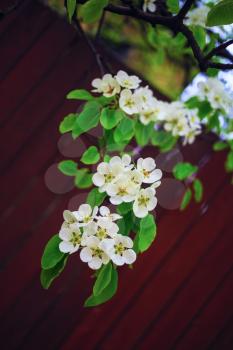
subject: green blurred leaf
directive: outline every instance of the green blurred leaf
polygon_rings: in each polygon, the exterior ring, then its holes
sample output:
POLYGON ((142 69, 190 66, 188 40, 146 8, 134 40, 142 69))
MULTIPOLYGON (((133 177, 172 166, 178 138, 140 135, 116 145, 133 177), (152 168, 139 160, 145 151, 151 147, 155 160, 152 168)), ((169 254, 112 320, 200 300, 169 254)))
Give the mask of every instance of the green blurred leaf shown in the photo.
POLYGON ((134 121, 128 118, 123 118, 125 119, 122 119, 114 131, 114 139, 116 143, 124 143, 124 141, 129 141, 134 135, 134 121))
POLYGON ((120 121, 122 118, 126 117, 124 112, 119 109, 115 110, 116 109, 111 109, 107 107, 102 110, 100 117, 100 122, 103 127, 108 130, 112 129, 117 126, 117 125, 120 121))
POLYGON ((92 186, 92 174, 90 173, 88 173, 88 169, 81 169, 77 171, 75 179, 75 183, 76 187, 83 189, 88 188, 92 186))
POLYGON ((135 138, 138 145, 143 146, 147 145, 154 130, 154 125, 155 124, 151 123, 147 125, 144 125, 138 121, 135 125, 135 138))
POLYGON ((59 127, 59 132, 63 134, 72 130, 76 120, 78 116, 78 114, 74 114, 72 113, 68 115, 67 115, 60 124, 59 127))
POLYGON ((203 49, 205 47, 206 43, 206 31, 203 27, 199 26, 194 26, 192 30, 195 38, 201 49, 203 49))
POLYGON ((61 241, 58 235, 56 234, 48 241, 45 247, 43 255, 42 254, 41 265, 42 269, 46 269, 45 270, 53 268, 56 265, 64 258, 65 254, 60 251, 59 248, 59 244, 61 241))
POLYGON ((167 5, 169 10, 173 13, 178 13, 179 9, 179 0, 167 0, 167 5))
POLYGON ((116 268, 113 267, 112 269, 111 278, 110 282, 102 292, 98 295, 91 295, 86 301, 84 305, 86 306, 84 307, 91 307, 105 303, 107 301, 113 297, 117 290, 118 280, 118 274, 116 268))
POLYGON ((193 183, 194 195, 195 200, 198 204, 202 199, 203 195, 203 187, 202 183, 199 179, 195 179, 193 183))
POLYGON ((72 132, 72 136, 75 138, 79 136, 83 133, 97 126, 99 122, 100 113, 101 109, 101 105, 98 102, 94 101, 90 101, 85 104, 83 111, 80 114, 78 118, 76 120, 74 124, 72 132))
POLYGON ((225 25, 233 23, 233 0, 223 0, 215 5, 209 12, 207 18, 207 26, 218 26, 225 25))
POLYGON ((71 160, 63 160, 65 161, 61 161, 58 165, 58 169, 64 174, 68 176, 75 176, 77 172, 77 163, 71 160))
POLYGON ((141 219, 140 224, 140 229, 138 233, 138 243, 137 241, 139 251, 142 252, 146 251, 151 245, 153 242, 156 236, 156 233, 157 229, 156 224, 154 220, 154 216, 150 214, 147 215, 147 216, 141 219))
POLYGON ((161 130, 154 130, 151 136, 151 141, 154 146, 158 146, 159 147, 161 152, 167 152, 171 150, 175 145, 177 141, 177 140, 171 133, 161 130))
POLYGON ((230 151, 227 156, 227 161, 226 159, 225 167, 228 172, 232 172, 233 170, 233 151, 230 151))
POLYGON ((110 283, 111 282, 112 270, 112 264, 110 261, 107 265, 103 265, 98 273, 98 275, 95 283, 93 289, 93 295, 96 296, 100 295, 104 290, 110 283))
POLYGON ((47 269, 46 270, 42 269, 40 276, 40 278, 41 284, 44 289, 48 289, 52 283, 54 279, 58 277, 64 269, 68 258, 68 256, 64 256, 61 261, 58 262, 53 268, 47 269))
POLYGON ((87 197, 87 202, 93 209, 96 206, 100 206, 103 202, 106 197, 106 193, 105 192, 101 193, 98 188, 93 188, 89 193, 87 197))
POLYGON ((80 16, 86 24, 87 23, 92 23, 99 20, 101 17, 104 9, 108 4, 109 0, 90 0, 80 7, 80 16))
POLYGON ((192 192, 190 188, 188 188, 185 193, 184 195, 180 206, 180 210, 184 210, 187 207, 191 200, 192 196, 192 192))
POLYGON ((117 212, 121 215, 123 215, 127 213, 131 210, 132 210, 132 203, 122 203, 118 205, 117 208, 117 212))
POLYGON ((98 151, 97 147, 93 146, 90 146, 83 154, 81 158, 81 162, 88 165, 92 164, 96 164, 99 161, 100 157, 99 151, 98 151))
POLYGON ((130 233, 133 226, 134 220, 133 222, 134 218, 132 211, 128 211, 128 212, 124 214, 122 218, 117 221, 117 224, 119 228, 119 233, 123 235, 128 236, 130 233))
POLYGON ((67 8, 68 16, 70 23, 72 20, 72 18, 74 14, 76 7, 76 0, 67 0, 67 8))
POLYGON ((87 90, 81 89, 75 89, 77 90, 73 90, 68 93, 66 97, 68 98, 66 99, 72 99, 83 100, 90 101, 94 99, 94 98, 87 90))
POLYGON ((184 180, 191 176, 192 175, 197 172, 198 168, 197 166, 193 166, 193 165, 187 162, 180 162, 176 164, 173 169, 173 174, 176 179, 180 180, 184 180))
POLYGON ((227 143, 222 141, 217 141, 219 142, 215 142, 213 146, 214 151, 220 151, 225 149, 229 147, 228 146, 227 143))

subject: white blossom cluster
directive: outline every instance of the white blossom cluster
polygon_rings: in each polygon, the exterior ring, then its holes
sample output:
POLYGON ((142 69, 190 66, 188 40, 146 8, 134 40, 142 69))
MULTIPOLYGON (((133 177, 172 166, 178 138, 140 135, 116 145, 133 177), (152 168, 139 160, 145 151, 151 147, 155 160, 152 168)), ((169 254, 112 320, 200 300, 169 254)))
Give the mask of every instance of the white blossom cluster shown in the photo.
POLYGON ((156 0, 144 0, 142 9, 143 9, 144 12, 150 11, 151 12, 155 12, 156 10, 156 3, 155 5, 156 0))
POLYGON ((189 11, 187 15, 187 19, 185 20, 185 24, 189 26, 200 26, 205 28, 206 26, 206 22, 208 13, 210 10, 211 9, 207 6, 204 5, 193 9, 189 11))
POLYGON ((141 218, 147 216, 148 212, 153 210, 157 206, 156 189, 162 183, 159 181, 163 175, 160 169, 156 169, 155 161, 150 157, 143 159, 144 158, 139 158, 136 165, 131 163, 131 157, 128 155, 123 155, 123 157, 115 156, 110 159, 109 163, 105 162, 100 163, 97 168, 97 172, 93 176, 93 184, 98 187, 100 192, 106 192, 110 198, 110 202, 115 205, 118 205, 124 202, 126 203, 133 202, 133 211, 135 216, 141 218), (143 188, 146 183, 150 187, 143 188))
POLYGON ((210 77, 205 80, 207 81, 202 81, 198 83, 198 94, 201 100, 208 100, 213 109, 219 109, 225 112, 225 113, 229 113, 231 108, 233 108, 232 96, 231 96, 225 88, 224 84, 219 80, 220 79, 210 77))
POLYGON ((171 132, 175 136, 182 137, 185 144, 194 142, 196 136, 201 132, 201 128, 196 109, 191 110, 186 108, 182 102, 175 102, 169 103, 161 101, 155 98, 152 91, 148 86, 144 87, 140 87, 141 80, 135 75, 130 76, 125 72, 120 70, 114 78, 111 74, 105 74, 102 79, 94 79, 92 83, 95 92, 101 93, 106 97, 116 96, 119 102, 119 107, 127 114, 131 116, 136 115, 138 116, 141 123, 146 125, 152 122, 160 126, 164 126, 164 130, 171 132))
POLYGON ((82 204, 77 211, 73 211, 65 210, 63 214, 64 221, 60 230, 59 235, 61 241, 59 245, 59 248, 61 252, 72 254, 80 250, 80 259, 84 262, 86 262, 91 269, 98 270, 103 264, 107 264, 110 260, 115 264, 120 266, 126 264, 132 264, 136 259, 136 254, 133 249, 133 242, 131 238, 118 233, 120 227, 114 222, 118 220, 122 217, 117 214, 110 213, 110 209, 102 205, 99 209, 96 205, 93 210, 89 204, 82 204))

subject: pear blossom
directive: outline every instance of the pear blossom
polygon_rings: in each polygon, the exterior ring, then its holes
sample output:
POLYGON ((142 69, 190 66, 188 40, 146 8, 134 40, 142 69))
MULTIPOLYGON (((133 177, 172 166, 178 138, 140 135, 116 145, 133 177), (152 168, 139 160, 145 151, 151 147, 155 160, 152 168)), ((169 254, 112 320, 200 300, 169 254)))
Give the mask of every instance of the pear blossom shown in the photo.
POLYGON ((107 193, 110 197, 110 202, 115 205, 121 204, 123 202, 131 202, 134 200, 136 192, 137 192, 137 185, 133 182, 131 181, 129 175, 125 174, 120 177, 119 178, 116 183, 110 184, 107 190, 107 193))
POLYGON ((133 211, 136 217, 142 218, 148 215, 148 212, 151 211, 156 207, 157 203, 157 199, 155 196, 155 189, 151 187, 148 188, 140 190, 137 195, 133 204, 133 211))
POLYGON ((144 0, 143 5, 143 10, 144 12, 151 11, 149 12, 154 12, 156 11, 156 7, 155 2, 157 0, 144 0))
POLYGON ((116 238, 103 240, 100 244, 101 247, 116 265, 121 266, 125 264, 131 264, 135 262, 136 258, 136 254, 132 248, 133 248, 133 242, 131 238, 120 234, 119 234, 115 237, 116 238))
POLYGON ((135 90, 134 94, 135 100, 137 104, 139 110, 146 108, 152 107, 155 104, 156 100, 153 96, 153 91, 146 86, 147 87, 141 87, 136 90, 135 90))
POLYGON ((105 206, 101 206, 99 209, 99 212, 101 216, 100 218, 106 219, 112 221, 112 222, 118 220, 122 218, 122 216, 116 213, 111 213, 109 208, 105 206))
POLYGON ((74 226, 76 224, 72 224, 72 226, 68 228, 61 228, 60 233, 59 231, 59 236, 62 241, 60 242, 59 247, 60 251, 64 253, 68 253, 71 254, 77 251, 79 248, 81 244, 82 238, 82 234, 79 228, 80 227, 74 226))
POLYGON ((185 20, 185 24, 189 26, 200 26, 205 28, 206 26, 206 22, 208 13, 210 10, 211 9, 207 6, 203 5, 203 6, 190 10, 187 15, 187 19, 185 20))
POLYGON ((138 112, 137 103, 134 95, 131 90, 127 89, 123 89, 125 90, 122 90, 120 95, 119 104, 120 108, 126 113, 130 115, 135 114, 138 112))
POLYGON ((119 93, 120 91, 120 86, 115 78, 110 74, 105 74, 102 79, 97 78, 92 81, 92 85, 95 89, 91 90, 94 92, 101 93, 103 93, 103 96, 107 97, 111 97, 119 93))
POLYGON ((87 262, 90 268, 95 270, 99 269, 102 265, 102 264, 106 265, 110 260, 109 256, 106 253, 101 247, 100 243, 102 242, 95 236, 89 236, 85 241, 86 246, 81 250, 80 254, 80 258, 83 262, 87 262))
POLYGON ((116 76, 115 75, 116 80, 121 87, 128 89, 136 89, 138 88, 141 81, 137 76, 133 75, 129 75, 125 72, 121 70, 119 71, 118 72, 116 76))
POLYGON ((137 169, 143 176, 143 182, 146 183, 152 183, 156 182, 161 179, 162 175, 162 171, 159 169, 155 169, 156 167, 155 161, 150 157, 144 159, 143 158, 139 158, 137 162, 137 169))
POLYGON ((98 211, 98 207, 96 205, 93 210, 89 204, 81 204, 77 212, 76 213, 77 219, 80 223, 79 222, 79 226, 85 226, 93 222, 93 221, 96 217, 98 211))

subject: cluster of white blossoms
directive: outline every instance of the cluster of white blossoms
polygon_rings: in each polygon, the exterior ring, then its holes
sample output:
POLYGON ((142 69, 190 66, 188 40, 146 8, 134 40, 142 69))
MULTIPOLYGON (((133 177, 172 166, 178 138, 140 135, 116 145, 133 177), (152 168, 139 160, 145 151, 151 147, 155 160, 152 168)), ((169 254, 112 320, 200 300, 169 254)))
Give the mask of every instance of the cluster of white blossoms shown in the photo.
POLYGON ((185 20, 185 24, 189 26, 200 26, 205 28, 206 27, 206 23, 208 12, 210 11, 210 7, 204 5, 193 9, 189 11, 187 15, 187 19, 185 20))
POLYGON ((198 90, 199 88, 198 94, 201 100, 208 100, 213 109, 219 109, 224 111, 229 114, 230 109, 233 108, 232 96, 226 90, 224 85, 219 79, 210 77, 205 80, 207 81, 202 81, 198 83, 198 90))
POLYGON ((119 108, 121 109, 130 116, 137 116, 142 124, 147 125, 152 122, 159 126, 164 126, 164 130, 171 132, 175 136, 181 137, 184 139, 183 144, 191 143, 194 141, 196 136, 201 132, 201 128, 196 109, 191 110, 186 108, 182 102, 174 102, 170 103, 159 100, 154 97, 153 92, 148 86, 144 87, 140 86, 141 80, 135 75, 130 76, 125 72, 120 70, 114 78, 111 74, 105 74, 102 79, 94 79, 92 83, 94 88, 93 92, 101 93, 106 97, 116 96, 119 102, 119 108))
POLYGON ((148 212, 154 210, 157 204, 156 192, 155 188, 159 186, 161 182, 159 181, 162 177, 162 173, 160 169, 156 169, 155 161, 150 157, 143 159, 144 158, 139 158, 136 165, 132 164, 130 155, 123 155, 123 157, 115 156, 110 159, 109 163, 105 162, 100 163, 97 168, 97 172, 93 176, 93 184, 98 187, 100 192, 106 192, 109 197, 110 202, 115 205, 118 205, 124 202, 127 203, 133 202, 133 212, 136 217, 142 218, 148 215, 148 212), (143 185, 150 185, 144 189, 143 185))
POLYGON ((144 12, 150 11, 151 12, 155 12, 156 10, 156 3, 155 5, 156 0, 144 0, 142 9, 143 9, 144 12))
POLYGON ((80 250, 80 258, 82 261, 88 263, 89 268, 96 270, 100 268, 111 260, 115 264, 120 266, 126 264, 132 264, 136 259, 136 254, 133 249, 133 242, 131 238, 118 233, 120 227, 114 222, 122 218, 120 215, 110 212, 109 208, 102 206, 100 208, 94 207, 93 211, 89 204, 82 204, 77 211, 73 211, 65 210, 63 214, 64 221, 60 230, 59 235, 61 241, 59 245, 60 252, 72 254, 80 250))

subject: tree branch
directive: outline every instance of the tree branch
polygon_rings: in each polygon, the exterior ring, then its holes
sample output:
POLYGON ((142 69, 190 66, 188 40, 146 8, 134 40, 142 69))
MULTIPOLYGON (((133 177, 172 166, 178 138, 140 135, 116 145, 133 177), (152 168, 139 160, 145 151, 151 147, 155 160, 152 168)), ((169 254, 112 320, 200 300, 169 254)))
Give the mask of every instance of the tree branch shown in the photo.
POLYGON ((185 17, 187 13, 188 13, 195 1, 196 0, 186 0, 186 1, 181 9, 177 15, 177 16, 179 19, 179 21, 180 19, 182 22, 185 17))
POLYGON ((212 57, 220 54, 221 52, 222 51, 232 44, 233 44, 233 39, 232 39, 228 41, 224 43, 223 43, 212 50, 207 54, 205 58, 208 60, 208 59, 212 58, 212 57))

